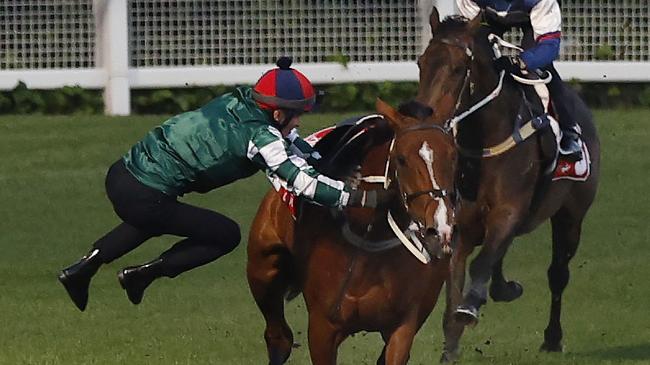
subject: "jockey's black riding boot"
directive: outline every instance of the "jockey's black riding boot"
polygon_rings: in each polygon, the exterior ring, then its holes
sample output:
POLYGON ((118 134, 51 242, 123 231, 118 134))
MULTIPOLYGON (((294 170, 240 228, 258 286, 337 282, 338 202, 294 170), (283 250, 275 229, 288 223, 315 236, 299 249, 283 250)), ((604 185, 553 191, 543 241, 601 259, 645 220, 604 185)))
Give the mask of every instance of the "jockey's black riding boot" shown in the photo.
POLYGON ((559 124, 562 131, 562 137, 559 148, 561 154, 565 158, 571 161, 578 161, 582 159, 582 145, 580 139, 580 129, 576 122, 573 108, 566 103, 571 102, 565 92, 566 86, 555 68, 551 65, 543 69, 551 73, 552 79, 548 86, 558 119, 559 124))
POLYGON ((99 249, 95 248, 77 262, 61 271, 58 277, 74 303, 82 312, 87 307, 89 286, 91 279, 103 262, 101 260, 99 253, 99 249))
POLYGON ((577 125, 574 122, 573 126, 569 127, 562 126, 562 138, 560 144, 560 152, 567 160, 574 161, 578 161, 582 159, 582 147, 580 139, 580 133, 577 125))
POLYGON ((157 259, 142 265, 129 267, 122 269, 118 274, 118 278, 121 286, 125 290, 130 301, 134 304, 139 304, 142 300, 146 288, 156 279, 164 276, 163 266, 163 259, 159 258, 157 259))

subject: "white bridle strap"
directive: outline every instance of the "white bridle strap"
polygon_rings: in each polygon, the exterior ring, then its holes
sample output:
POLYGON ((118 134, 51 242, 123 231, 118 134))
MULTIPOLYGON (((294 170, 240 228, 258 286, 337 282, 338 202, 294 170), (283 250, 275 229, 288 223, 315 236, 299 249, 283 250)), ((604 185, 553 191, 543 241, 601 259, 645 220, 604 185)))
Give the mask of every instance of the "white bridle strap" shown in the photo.
POLYGON ((468 116, 474 113, 475 111, 484 106, 493 100, 498 97, 502 89, 505 72, 503 69, 500 73, 499 81, 495 89, 483 99, 473 106, 466 111, 450 119, 447 123, 447 127, 451 129, 455 128, 457 124, 468 116))
POLYGON ((390 227, 393 231, 396 236, 409 251, 422 263, 427 264, 431 261, 431 257, 418 240, 417 243, 419 247, 416 247, 416 244, 412 243, 407 237, 399 228, 397 224, 389 211, 387 215, 387 221, 390 227))

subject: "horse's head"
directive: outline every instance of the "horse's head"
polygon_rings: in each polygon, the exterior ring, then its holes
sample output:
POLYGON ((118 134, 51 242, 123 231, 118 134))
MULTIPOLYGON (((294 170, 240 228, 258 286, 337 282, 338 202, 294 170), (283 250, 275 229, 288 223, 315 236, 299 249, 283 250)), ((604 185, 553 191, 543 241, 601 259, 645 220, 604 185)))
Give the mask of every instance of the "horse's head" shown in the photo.
POLYGON ((376 106, 378 112, 384 115, 394 132, 394 139, 389 155, 387 175, 399 189, 401 203, 416 229, 429 246, 435 245, 435 239, 445 249, 450 247, 455 217, 455 208, 454 179, 457 156, 453 137, 447 130, 431 122, 432 109, 417 102, 405 103, 399 111, 378 99, 376 106))
MULTIPOLYGON (((470 21, 458 16, 447 17, 442 23, 436 8, 434 7, 430 16, 430 24, 433 36, 424 52, 418 59, 419 75, 419 88, 416 100, 433 108, 435 120, 440 121, 450 118, 460 106, 464 92, 469 92, 470 75, 473 63, 486 58, 478 56, 487 49, 483 47, 476 47, 475 40, 481 29, 481 15, 470 21)), ((487 31, 485 37, 487 45, 487 31)))

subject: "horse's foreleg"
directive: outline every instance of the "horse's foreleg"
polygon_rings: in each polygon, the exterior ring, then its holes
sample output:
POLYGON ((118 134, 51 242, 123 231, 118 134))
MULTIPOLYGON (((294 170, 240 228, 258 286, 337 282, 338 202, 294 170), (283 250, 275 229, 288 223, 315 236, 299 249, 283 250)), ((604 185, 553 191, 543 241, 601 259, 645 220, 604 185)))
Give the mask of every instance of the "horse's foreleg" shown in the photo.
POLYGON ((313 365, 335 365, 337 361, 337 352, 339 346, 346 336, 341 333, 341 331, 326 319, 324 313, 317 313, 318 309, 310 309, 308 331, 308 337, 311 361, 313 365))
MULTIPOLYGON (((503 256, 493 266, 489 292, 491 298, 496 302, 510 302, 520 297, 523 293, 523 288, 520 283, 513 281, 506 281, 506 280, 503 274, 503 256)), ((512 242, 508 242, 504 245, 508 248, 512 242)))
POLYGON ((488 218, 486 233, 482 249, 470 265, 469 272, 471 280, 470 287, 461 305, 457 307, 455 313, 456 319, 466 324, 475 323, 478 321, 478 312, 480 308, 487 301, 487 284, 490 278, 494 264, 500 260, 507 250, 507 245, 512 242, 514 229, 517 223, 517 217, 522 215, 509 210, 496 213, 488 218))
POLYGON ((407 363, 410 356, 410 352, 415 334, 418 328, 414 321, 410 321, 397 328, 389 337, 385 347, 385 360, 384 364, 389 365, 402 365, 407 363))
POLYGON ((450 273, 449 277, 445 285, 446 293, 446 307, 443 319, 443 328, 445 339, 443 353, 441 357, 441 362, 446 363, 453 362, 458 359, 459 354, 458 351, 459 341, 464 329, 464 324, 457 321, 454 316, 455 310, 462 300, 462 296, 465 280, 465 271, 467 258, 473 250, 474 244, 464 244, 465 241, 462 240, 455 250, 450 261, 449 269, 450 273))
POLYGON ((551 307, 549 323, 544 332, 544 342, 541 347, 542 351, 562 352, 561 306, 562 294, 568 283, 570 274, 568 265, 571 259, 575 254, 580 240, 582 218, 577 219, 573 217, 563 208, 552 217, 553 251, 552 261, 547 273, 551 295, 551 307))
POLYGON ((284 249, 279 249, 272 252, 268 250, 252 252, 249 245, 249 259, 247 269, 247 274, 250 288, 256 302, 266 321, 266 328, 264 333, 270 364, 275 365, 283 364, 288 358, 291 352, 293 343, 293 334, 285 318, 284 307, 284 297, 289 287, 291 270, 289 252, 284 249))

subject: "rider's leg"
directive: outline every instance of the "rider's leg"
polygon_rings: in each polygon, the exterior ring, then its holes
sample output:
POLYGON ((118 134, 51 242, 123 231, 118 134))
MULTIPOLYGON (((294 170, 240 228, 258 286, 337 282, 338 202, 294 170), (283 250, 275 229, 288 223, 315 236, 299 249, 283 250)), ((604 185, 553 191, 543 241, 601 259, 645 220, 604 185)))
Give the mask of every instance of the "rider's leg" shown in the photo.
POLYGON ((145 289, 156 279, 162 277, 174 278, 184 272, 213 261, 235 249, 240 241, 240 229, 236 222, 225 216, 213 211, 178 202, 174 199, 163 203, 162 215, 158 216, 161 233, 171 234, 187 238, 180 241, 152 261, 138 266, 128 267, 120 271, 118 275, 120 282, 132 303, 137 304, 141 301, 145 289))
MULTIPOLYGON (((126 223, 122 223, 96 241, 89 253, 73 264, 61 271, 59 275, 59 280, 64 286, 76 306, 81 310, 85 310, 87 304, 90 281, 101 265, 110 262, 137 247, 146 240, 155 235, 126 223)), ((112 165, 107 174, 106 181, 107 192, 117 211, 117 206, 127 205, 131 206, 139 204, 146 200, 139 200, 123 199, 121 189, 129 183, 128 177, 122 162, 119 161, 112 165)))
POLYGON ((145 288, 155 279, 162 276, 174 277, 185 271, 212 261, 234 249, 239 244, 240 234, 238 225, 233 221, 218 213, 180 203, 173 197, 143 185, 131 175, 120 160, 109 169, 106 180, 106 190, 116 212, 124 222, 96 242, 92 250, 78 262, 63 270, 58 277, 79 309, 84 310, 87 302, 89 282, 102 264, 111 262, 137 247, 147 239, 166 233, 188 238, 180 242, 155 260, 140 266, 127 268, 119 273, 120 282, 127 291, 130 300, 137 304, 141 299, 145 288))
POLYGON ((554 66, 551 64, 543 69, 550 72, 552 76, 552 81, 547 85, 549 89, 555 110, 559 118, 558 121, 562 130, 562 139, 560 145, 560 152, 568 159, 576 161, 582 159, 582 152, 580 140, 580 129, 577 124, 574 107, 566 92, 566 86, 554 66))

